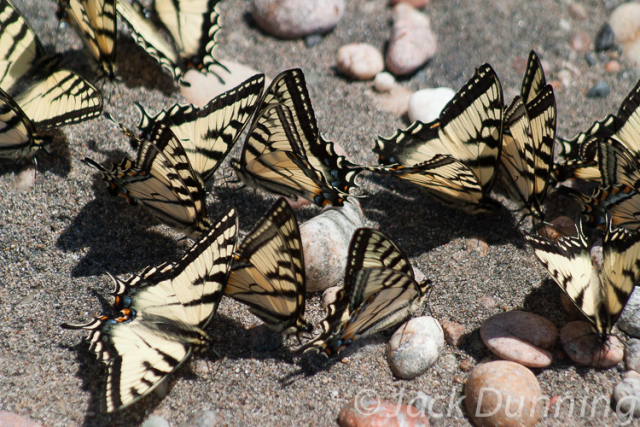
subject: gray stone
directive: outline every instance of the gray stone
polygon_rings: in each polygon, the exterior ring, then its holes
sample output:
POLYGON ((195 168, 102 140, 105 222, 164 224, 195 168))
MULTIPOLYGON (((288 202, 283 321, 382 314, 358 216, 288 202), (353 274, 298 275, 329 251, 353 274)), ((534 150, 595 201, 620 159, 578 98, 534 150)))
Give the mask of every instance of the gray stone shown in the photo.
POLYGON ((631 415, 635 418, 640 417, 640 378, 626 375, 623 381, 616 385, 613 394, 613 398, 616 403, 615 407, 616 413, 631 415))
POLYGON ((183 425, 183 427, 209 427, 217 425, 219 421, 215 411, 209 410, 194 412, 183 425))
POLYGON ((394 7, 394 23, 385 61, 387 69, 396 76, 406 75, 414 72, 435 55, 437 48, 436 38, 431 30, 429 17, 420 12, 407 3, 400 3, 394 7))
POLYGON ((628 301, 618 320, 617 324, 618 328, 633 337, 640 338, 640 293, 634 291, 628 301))
POLYGON ((323 34, 332 30, 338 23, 343 14, 345 5, 344 0, 252 0, 250 7, 252 16, 260 28, 272 35, 285 39, 302 37, 312 34, 323 34))
POLYGON ((626 369, 635 371, 640 373, 640 340, 632 338, 627 341, 625 350, 625 354, 624 358, 626 369))
POLYGON ((411 379, 425 372, 438 358, 444 346, 444 334, 440 325, 434 317, 422 316, 411 320, 397 330, 392 337, 388 345, 387 358, 392 372, 400 378, 411 379))

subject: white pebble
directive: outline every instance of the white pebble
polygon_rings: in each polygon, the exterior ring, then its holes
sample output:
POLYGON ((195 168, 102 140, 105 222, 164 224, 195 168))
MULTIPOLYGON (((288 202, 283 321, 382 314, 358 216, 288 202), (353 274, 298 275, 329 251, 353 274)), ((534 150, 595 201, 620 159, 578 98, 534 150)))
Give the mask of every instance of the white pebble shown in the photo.
POLYGON ((626 374, 622 382, 618 383, 615 388, 613 394, 614 401, 616 402, 616 412, 622 415, 625 415, 630 418, 632 417, 636 418, 640 417, 640 378, 626 374))
POLYGON ((332 30, 337 25, 343 14, 345 6, 344 0, 252 0, 250 8, 252 16, 260 28, 272 35, 285 39, 302 37, 312 34, 322 34, 332 30))
POLYGON ((363 226, 361 209, 356 199, 351 198, 341 207, 330 208, 300 226, 300 231, 304 254, 306 277, 306 290, 310 293, 322 291, 337 284, 344 276, 349 245, 352 234, 358 228, 363 226))
POLYGON ((409 74, 414 72, 435 55, 437 47, 436 38, 430 27, 430 21, 427 15, 423 14, 407 3, 400 3, 395 6, 393 18, 394 22, 392 33, 387 52, 385 64, 388 70, 396 76, 409 74))
POLYGON ((193 413, 183 425, 183 427, 206 427, 218 425, 220 421, 217 416, 215 411, 208 410, 204 411, 200 411, 193 413))
POLYGON ((412 319, 400 327, 394 334, 388 344, 387 357, 391 369, 398 378, 411 379, 425 372, 438 358, 444 346, 444 333, 437 320, 428 316, 424 316, 412 319))
POLYGON ((635 291, 634 291, 628 301, 618 320, 617 324, 618 328, 635 338, 640 338, 640 293, 635 291))
POLYGON ((613 11, 609 19, 609 23, 617 41, 622 42, 624 55, 630 59, 635 63, 637 67, 640 67, 640 2, 628 2, 620 5, 613 11))
POLYGON ((384 69, 384 61, 382 55, 378 49, 366 43, 354 43, 340 47, 337 54, 337 66, 340 72, 351 78, 358 80, 369 80, 373 78, 384 69))
POLYGON ((408 109, 408 115, 411 122, 420 121, 424 123, 430 122, 438 118, 442 110, 451 99, 456 95, 453 89, 445 87, 438 87, 440 88, 418 90, 413 94, 409 100, 408 109))
POLYGON ((141 427, 170 427, 169 423, 163 418, 159 416, 155 415, 151 415, 142 423, 141 427))
POLYGON ((13 186, 13 190, 17 192, 25 192, 32 188, 35 182, 36 172, 35 165, 31 164, 24 168, 15 176, 13 186))
POLYGON ((375 76, 374 83, 374 87, 378 92, 383 93, 387 93, 391 91, 396 84, 395 77, 391 74, 384 71, 379 73, 375 76))

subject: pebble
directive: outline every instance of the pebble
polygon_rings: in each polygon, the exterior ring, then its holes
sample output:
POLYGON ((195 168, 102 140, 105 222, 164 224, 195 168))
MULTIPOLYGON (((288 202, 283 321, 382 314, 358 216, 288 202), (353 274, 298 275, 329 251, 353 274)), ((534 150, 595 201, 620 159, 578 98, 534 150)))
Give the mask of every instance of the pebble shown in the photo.
POLYGON ((624 347, 618 338, 612 335, 608 338, 607 342, 603 344, 598 336, 592 332, 591 326, 588 322, 582 321, 573 321, 566 324, 560 331, 560 341, 564 350, 573 361, 581 365, 599 368, 608 368, 616 365, 623 359, 624 351, 624 347))
POLYGON ((332 286, 334 287, 327 288, 323 293, 321 306, 325 309, 331 304, 335 302, 336 301, 337 293, 344 288, 341 286, 332 286))
POLYGON ((358 228, 363 226, 361 210, 357 199, 351 198, 341 207, 329 208, 300 226, 306 273, 306 289, 308 293, 319 292, 336 285, 344 276, 349 244, 353 232, 358 228))
POLYGON ((407 3, 399 3, 393 9, 393 28, 387 51, 385 64, 388 70, 396 76, 406 75, 414 72, 435 55, 437 47, 436 37, 431 30, 429 18, 407 3))
POLYGON ((568 7, 568 12, 571 17, 579 21, 581 21, 587 18, 587 14, 586 10, 583 5, 582 5, 578 3, 571 3, 568 7))
POLYGON ((572 84, 573 80, 573 76, 570 70, 566 69, 563 69, 559 71, 557 76, 563 87, 570 87, 572 84))
POLYGON ((590 51, 591 39, 588 34, 588 33, 582 30, 578 30, 573 33, 572 34, 569 39, 570 44, 572 49, 578 52, 583 53, 590 51))
POLYGON ((170 427, 170 425, 167 420, 162 417, 155 415, 150 415, 141 425, 141 427, 170 427))
POLYGON ((533 373, 528 369, 519 364, 508 361, 494 361, 481 364, 472 371, 467 380, 464 391, 467 413, 476 426, 534 426, 539 419, 543 408, 538 402, 542 395, 540 384, 533 373))
POLYGON ((483 341, 490 351, 501 358, 519 363, 525 366, 538 368, 549 366, 553 360, 552 350, 557 340, 557 328, 548 320, 534 313, 519 311, 512 311, 495 315, 486 320, 481 326, 480 333, 483 341))
POLYGON ((615 44, 615 35, 610 24, 605 22, 599 30, 595 40, 595 51, 600 52, 611 49, 615 44))
POLYGON ((305 37, 305 46, 309 48, 313 47, 319 44, 320 44, 323 39, 323 36, 319 34, 312 34, 305 37))
POLYGON ((412 95, 411 91, 399 85, 395 85, 389 93, 379 94, 374 97, 374 102, 377 108, 381 110, 393 113, 400 116, 407 113, 409 100, 412 95))
POLYGON ((631 338, 626 342, 624 360, 626 369, 635 371, 640 373, 640 340, 635 338, 631 338))
POLYGON ((371 80, 379 73, 383 71, 384 67, 384 60, 380 51, 373 46, 365 43, 354 43, 340 47, 337 53, 337 66, 340 72, 345 75, 356 80, 371 80))
POLYGON ((640 67, 640 3, 636 2, 628 2, 620 5, 613 11, 609 19, 609 23, 617 41, 621 42, 625 56, 635 63, 636 67, 640 67))
POLYGON ((425 372, 438 358, 444 346, 444 334, 442 328, 436 319, 428 316, 424 316, 412 319, 400 327, 392 336, 387 347, 387 358, 392 372, 398 377, 404 379, 412 379, 425 372))
POLYGON ((585 53, 584 57, 587 63, 590 67, 594 66, 597 62, 595 56, 590 52, 586 52, 588 53, 585 53))
POLYGON ((183 425, 183 427, 208 427, 218 425, 220 420, 218 418, 215 411, 209 410, 199 411, 192 414, 183 425))
POLYGON ((487 256, 489 247, 486 241, 483 237, 475 236, 471 236, 465 240, 465 248, 467 252, 475 252, 481 257, 487 256))
POLYGON ((609 73, 616 73, 620 71, 621 69, 621 64, 616 60, 612 60, 608 62, 607 62, 605 66, 605 71, 609 73))
POLYGON ((429 4, 430 0, 390 0, 390 5, 395 5, 401 3, 407 3, 411 5, 416 8, 421 8, 425 7, 429 4))
POLYGON ((458 323, 444 320, 440 322, 444 333, 444 337, 447 344, 452 345, 458 347, 462 345, 465 339, 467 333, 466 328, 462 325, 458 323))
POLYGON ((39 424, 21 416, 20 415, 5 411, 0 411, 0 426, 7 427, 43 427, 39 424))
POLYGON ((381 93, 389 93, 393 89, 396 83, 395 77, 389 72, 384 71, 377 74, 373 82, 375 90, 381 93))
POLYGON ((420 121, 424 123, 428 123, 438 119, 442 110, 456 94, 452 88, 443 87, 430 89, 424 89, 416 91, 409 100, 407 112, 410 122, 420 121))
POLYGON ((460 369, 463 371, 467 372, 472 370, 474 365, 472 364, 474 363, 468 360, 464 360, 460 362, 460 369))
POLYGON ((494 309, 497 305, 497 302, 495 298, 491 296, 483 295, 478 300, 478 301, 485 309, 490 310, 494 309))
POLYGON ((634 338, 640 338, 640 292, 633 292, 619 318, 617 322, 618 328, 634 338))
POLYGON ((407 405, 398 406, 398 402, 388 402, 364 395, 357 397, 342 408, 338 416, 338 426, 345 427, 425 427, 429 426, 429 421, 425 413, 413 406, 407 405))
POLYGON ((259 27, 267 33, 285 39, 298 38, 313 34, 324 34, 336 27, 343 14, 345 6, 344 0, 251 0, 250 11, 253 18, 259 27))
POLYGON ((231 72, 221 71, 218 75, 211 73, 205 73, 192 69, 188 70, 184 76, 184 80, 192 86, 186 86, 180 85, 180 92, 186 99, 190 103, 198 107, 204 107, 210 100, 224 92, 229 90, 239 85, 249 78, 261 72, 242 64, 231 61, 222 60, 222 64, 231 72))
POLYGON ((605 81, 601 80, 596 82, 592 88, 588 92, 586 96, 589 98, 603 98, 607 96, 610 92, 610 85, 605 81))
POLYGON ((31 189, 35 183, 36 173, 36 168, 34 164, 30 164, 25 167, 15 176, 13 184, 13 191, 20 193, 25 192, 31 189))
POLYGON ((622 382, 618 383, 615 388, 613 394, 613 399, 616 403, 615 409, 617 414, 626 415, 630 420, 630 415, 634 418, 640 418, 640 375, 632 371, 625 376, 622 382))

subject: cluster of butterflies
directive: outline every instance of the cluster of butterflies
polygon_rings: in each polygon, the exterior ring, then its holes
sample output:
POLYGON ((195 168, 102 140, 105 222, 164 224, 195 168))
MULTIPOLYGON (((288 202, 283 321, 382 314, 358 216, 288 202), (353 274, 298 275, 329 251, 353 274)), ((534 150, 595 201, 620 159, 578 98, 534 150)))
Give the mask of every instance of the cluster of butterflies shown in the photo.
MULTIPOLYGON (((82 325, 62 324, 64 328, 90 330, 90 348, 107 367, 105 394, 106 410, 112 412, 130 405, 149 393, 188 358, 194 349, 207 345, 209 338, 205 328, 210 322, 222 297, 227 296, 243 303, 273 331, 285 335, 296 334, 299 338, 313 329, 304 317, 305 303, 305 269, 299 230, 293 211, 285 199, 281 197, 238 245, 238 221, 235 211, 231 209, 205 233, 179 261, 148 268, 125 281, 113 277, 115 302, 111 312, 82 325)), ((417 283, 409 261, 395 243, 382 233, 373 229, 361 228, 356 231, 351 241, 343 288, 329 306, 319 334, 294 350, 298 354, 312 352, 332 356, 358 339, 395 325, 419 309, 418 301, 428 288, 428 282, 417 283)))

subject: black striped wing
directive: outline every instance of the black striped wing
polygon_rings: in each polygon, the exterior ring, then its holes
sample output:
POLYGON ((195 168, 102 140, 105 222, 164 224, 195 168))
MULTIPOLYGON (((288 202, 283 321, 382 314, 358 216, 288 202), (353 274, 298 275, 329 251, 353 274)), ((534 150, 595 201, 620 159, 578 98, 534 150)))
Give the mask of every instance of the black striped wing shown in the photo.
POLYGON ((276 202, 265 216, 261 219, 238 247, 226 289, 225 294, 247 305, 252 313, 264 321, 269 328, 286 335, 308 331, 309 327, 304 317, 305 301, 305 276, 304 261, 298 225, 292 210, 286 201, 281 198, 276 202))
POLYGON ((22 110, 9 95, 0 88, 0 159, 16 160, 33 157, 42 146, 42 142, 36 136, 36 131, 32 123, 22 110))
MULTIPOLYGON (((84 159, 87 163, 100 171, 102 178, 109 186, 111 192, 124 197, 131 203, 140 203, 165 224, 192 237, 197 237, 211 226, 206 211, 205 192, 199 179, 189 164, 188 156, 175 136, 167 126, 158 123, 153 133, 154 140, 140 140, 136 162, 127 159, 108 170, 89 159, 84 159)), ((131 138, 131 132, 126 132, 131 138)))
POLYGON ((232 209, 176 263, 167 263, 155 268, 148 268, 143 276, 135 276, 124 283, 116 279, 120 312, 115 316, 102 316, 84 325, 62 324, 65 328, 90 330, 90 348, 107 367, 107 377, 105 389, 105 404, 107 412, 113 412, 131 405, 152 391, 187 359, 194 347, 206 344, 208 338, 203 329, 210 321, 218 306, 229 271, 237 239, 238 226, 235 213, 232 209))
POLYGON ((526 106, 537 97, 546 86, 546 80, 542 66, 542 65, 535 51, 531 50, 528 57, 527 66, 523 80, 521 90, 521 97, 526 106))
POLYGON ((475 74, 457 93, 443 110, 438 120, 427 124, 417 121, 405 130, 400 130, 390 138, 378 137, 374 151, 378 154, 379 162, 389 167, 380 169, 382 173, 392 173, 423 186, 435 197, 443 202, 471 213, 484 211, 489 204, 489 193, 495 179, 501 147, 503 101, 501 85, 493 69, 487 63, 478 69, 475 74), (453 159, 444 165, 443 156, 449 156, 453 159))
POLYGON ((530 214, 539 219, 543 218, 542 206, 546 195, 553 163, 553 152, 556 123, 556 107, 552 86, 547 86, 540 91, 538 96, 525 105, 522 98, 517 97, 505 113, 505 131, 502 141, 502 150, 500 162, 501 177, 508 192, 512 198, 526 214, 530 214))
POLYGON ((90 55, 100 63, 102 74, 111 79, 115 79, 116 73, 116 0, 57 0, 59 7, 58 16, 67 20, 81 36, 90 55))
POLYGON ((151 118, 139 105, 142 115, 139 127, 144 138, 149 138, 155 122, 162 123, 169 127, 181 143, 195 172, 199 175, 203 182, 207 181, 214 173, 238 139, 255 110, 263 90, 264 84, 264 76, 260 74, 249 79, 237 87, 222 94, 213 99, 201 109, 191 105, 175 105, 151 118))

